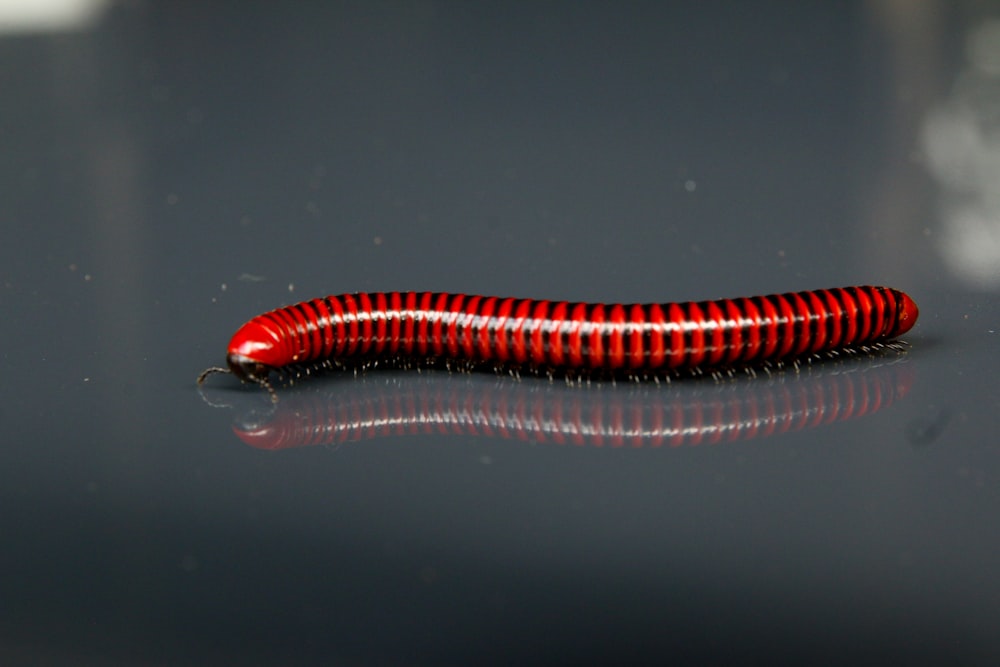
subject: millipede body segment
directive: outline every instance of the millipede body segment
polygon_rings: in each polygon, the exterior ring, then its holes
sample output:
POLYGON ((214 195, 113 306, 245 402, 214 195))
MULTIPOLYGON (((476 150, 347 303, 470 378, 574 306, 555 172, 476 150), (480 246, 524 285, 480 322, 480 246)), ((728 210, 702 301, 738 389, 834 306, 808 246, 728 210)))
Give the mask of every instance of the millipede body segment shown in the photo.
POLYGON ((607 304, 508 298, 432 292, 376 292, 327 296, 270 311, 245 323, 228 343, 227 368, 209 368, 199 378, 199 383, 212 372, 231 372, 244 381, 256 382, 273 391, 267 377, 271 372, 297 366, 368 363, 383 360, 455 362, 474 367, 517 367, 552 373, 593 372, 636 376, 731 368, 808 357, 822 353, 881 344, 909 331, 918 317, 918 306, 905 293, 886 287, 859 286, 720 300, 655 304, 607 304))

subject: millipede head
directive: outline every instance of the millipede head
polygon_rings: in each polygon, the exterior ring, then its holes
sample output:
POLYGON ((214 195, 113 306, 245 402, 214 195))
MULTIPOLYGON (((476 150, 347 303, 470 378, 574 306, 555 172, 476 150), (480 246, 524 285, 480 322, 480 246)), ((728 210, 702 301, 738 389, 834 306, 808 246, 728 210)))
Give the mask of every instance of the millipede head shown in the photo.
POLYGON ((271 367, 240 354, 230 353, 227 357, 227 363, 230 372, 243 382, 259 384, 269 392, 272 402, 278 402, 277 395, 269 380, 269 376, 272 371, 271 367))
POLYGON ((197 383, 200 387, 211 374, 233 374, 243 382, 257 384, 267 390, 273 403, 278 403, 277 394, 269 380, 270 368, 263 364, 258 363, 236 355, 228 355, 227 360, 228 368, 216 367, 211 367, 202 372, 197 379, 197 383))

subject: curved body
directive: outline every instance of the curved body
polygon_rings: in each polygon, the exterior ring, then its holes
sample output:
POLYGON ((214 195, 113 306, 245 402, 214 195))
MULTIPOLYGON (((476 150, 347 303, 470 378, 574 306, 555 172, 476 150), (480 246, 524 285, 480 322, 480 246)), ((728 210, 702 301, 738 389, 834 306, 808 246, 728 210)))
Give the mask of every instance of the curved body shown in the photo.
POLYGON ((264 313, 242 326, 229 342, 228 369, 243 380, 255 381, 269 388, 267 374, 288 366, 387 359, 444 360, 480 365, 524 367, 553 372, 595 371, 638 375, 733 367, 800 358, 843 348, 858 348, 890 340, 908 331, 916 321, 919 309, 907 295, 892 288, 860 286, 731 299, 658 304, 608 304, 505 298, 430 292, 385 292, 344 294, 315 299, 264 313))

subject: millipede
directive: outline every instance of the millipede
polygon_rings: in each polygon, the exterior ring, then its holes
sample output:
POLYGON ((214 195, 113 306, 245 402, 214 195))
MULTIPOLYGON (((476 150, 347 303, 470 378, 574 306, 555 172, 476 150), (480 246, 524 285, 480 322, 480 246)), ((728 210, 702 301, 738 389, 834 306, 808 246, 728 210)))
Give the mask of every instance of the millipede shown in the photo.
POLYGON ((364 292, 327 296, 272 310, 248 321, 231 337, 225 367, 211 367, 198 376, 198 385, 213 373, 231 373, 243 382, 259 384, 278 400, 269 376, 339 367, 369 367, 384 363, 395 365, 444 365, 449 368, 529 371, 541 374, 623 376, 637 380, 708 372, 716 374, 739 368, 767 367, 844 352, 868 351, 883 347, 912 328, 919 314, 915 302, 903 292, 888 287, 858 286, 716 300, 641 304, 609 304, 494 297, 438 292, 364 292))

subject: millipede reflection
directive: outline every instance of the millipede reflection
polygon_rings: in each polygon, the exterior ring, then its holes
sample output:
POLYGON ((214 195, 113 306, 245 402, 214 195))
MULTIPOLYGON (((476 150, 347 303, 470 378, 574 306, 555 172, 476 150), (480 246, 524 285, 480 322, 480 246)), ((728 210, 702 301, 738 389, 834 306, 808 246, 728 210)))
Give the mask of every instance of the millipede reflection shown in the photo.
POLYGON ((254 403, 254 408, 242 412, 233 423, 234 432, 246 445, 269 450, 422 434, 473 436, 557 444, 617 447, 672 447, 740 441, 805 430, 870 414, 891 405, 907 393, 913 381, 909 365, 903 357, 892 360, 851 360, 820 371, 791 372, 720 383, 687 384, 659 388, 633 385, 572 387, 463 375, 400 373, 359 377, 349 388, 332 382, 330 389, 291 392, 278 405, 254 403))

